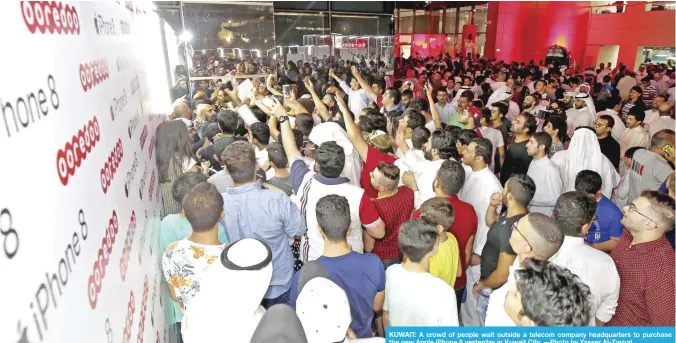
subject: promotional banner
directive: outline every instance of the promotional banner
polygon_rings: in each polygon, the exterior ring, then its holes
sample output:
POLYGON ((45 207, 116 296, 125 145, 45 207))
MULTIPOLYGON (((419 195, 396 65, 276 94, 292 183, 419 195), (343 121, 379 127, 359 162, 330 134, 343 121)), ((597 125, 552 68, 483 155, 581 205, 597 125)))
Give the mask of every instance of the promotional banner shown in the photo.
POLYGON ((461 52, 464 57, 469 53, 476 54, 476 25, 470 24, 472 25, 463 25, 462 37, 462 41, 461 52))
POLYGON ((0 289, 4 299, 0 320, 0 343, 77 342, 168 342, 169 332, 164 329, 163 304, 171 299, 162 299, 158 254, 154 245, 159 222, 159 190, 153 153, 157 126, 170 106, 159 19, 146 2, 142 5, 132 1, 84 2, 27 2, 10 1, 0 4, 0 20, 3 24, 4 52, 0 67, 3 77, 0 87, 0 156, 4 159, 0 184, 0 268, 3 278, 0 289))

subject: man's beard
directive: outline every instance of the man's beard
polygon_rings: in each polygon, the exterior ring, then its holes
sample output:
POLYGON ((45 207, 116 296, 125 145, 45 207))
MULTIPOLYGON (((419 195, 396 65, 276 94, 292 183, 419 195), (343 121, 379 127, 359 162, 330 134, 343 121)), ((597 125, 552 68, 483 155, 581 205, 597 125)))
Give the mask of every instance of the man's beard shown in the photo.
POLYGON ((578 110, 584 108, 585 106, 584 105, 582 106, 574 105, 574 108, 578 110))

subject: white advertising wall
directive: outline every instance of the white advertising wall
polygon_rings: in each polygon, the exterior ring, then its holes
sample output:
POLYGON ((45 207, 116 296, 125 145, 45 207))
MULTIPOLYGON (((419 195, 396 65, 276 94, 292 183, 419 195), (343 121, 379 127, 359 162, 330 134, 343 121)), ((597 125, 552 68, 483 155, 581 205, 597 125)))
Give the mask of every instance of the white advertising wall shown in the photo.
POLYGON ((169 332, 164 329, 162 304, 172 300, 162 298, 157 250, 154 244, 159 222, 159 190, 153 153, 155 127, 165 118, 153 114, 166 113, 170 105, 158 18, 147 3, 124 1, 90 2, 29 2, 8 1, 0 3, 0 20, 3 32, 0 91, 0 156, 2 160, 0 183, 0 294, 4 295, 0 319, 0 343, 71 342, 168 342, 169 332))

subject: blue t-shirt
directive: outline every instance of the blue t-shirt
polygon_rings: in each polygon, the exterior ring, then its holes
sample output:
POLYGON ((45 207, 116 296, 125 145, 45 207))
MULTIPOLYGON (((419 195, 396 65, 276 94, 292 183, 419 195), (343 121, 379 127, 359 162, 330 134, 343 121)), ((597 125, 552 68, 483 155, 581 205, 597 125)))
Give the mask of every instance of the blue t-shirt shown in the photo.
MULTIPOLYGON (((382 263, 376 255, 369 253, 362 254, 355 252, 351 252, 345 255, 337 257, 329 257, 321 256, 317 260, 331 276, 331 280, 345 291, 349 301, 352 321, 350 326, 358 338, 369 338, 373 337, 371 324, 373 319, 373 305, 376 294, 385 290, 385 271, 382 263)), ((301 270, 295 273, 291 285, 289 299, 289 305, 295 309, 296 302, 298 295, 298 281, 301 270)))
POLYGON ((609 240, 612 237, 621 237, 623 229, 621 222, 623 215, 618 206, 603 195, 601 199, 598 203, 596 212, 597 220, 593 221, 585 237, 585 241, 590 244, 602 243, 609 240))

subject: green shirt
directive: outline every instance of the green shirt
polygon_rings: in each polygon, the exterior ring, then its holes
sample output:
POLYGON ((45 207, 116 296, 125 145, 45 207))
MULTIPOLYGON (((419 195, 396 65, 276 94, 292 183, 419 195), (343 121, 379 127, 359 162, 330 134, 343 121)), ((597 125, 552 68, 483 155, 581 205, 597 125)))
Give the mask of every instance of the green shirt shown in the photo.
POLYGON ((460 113, 458 112, 454 113, 453 113, 449 116, 448 125, 456 126, 464 129, 464 123, 463 125, 460 121, 460 113))

